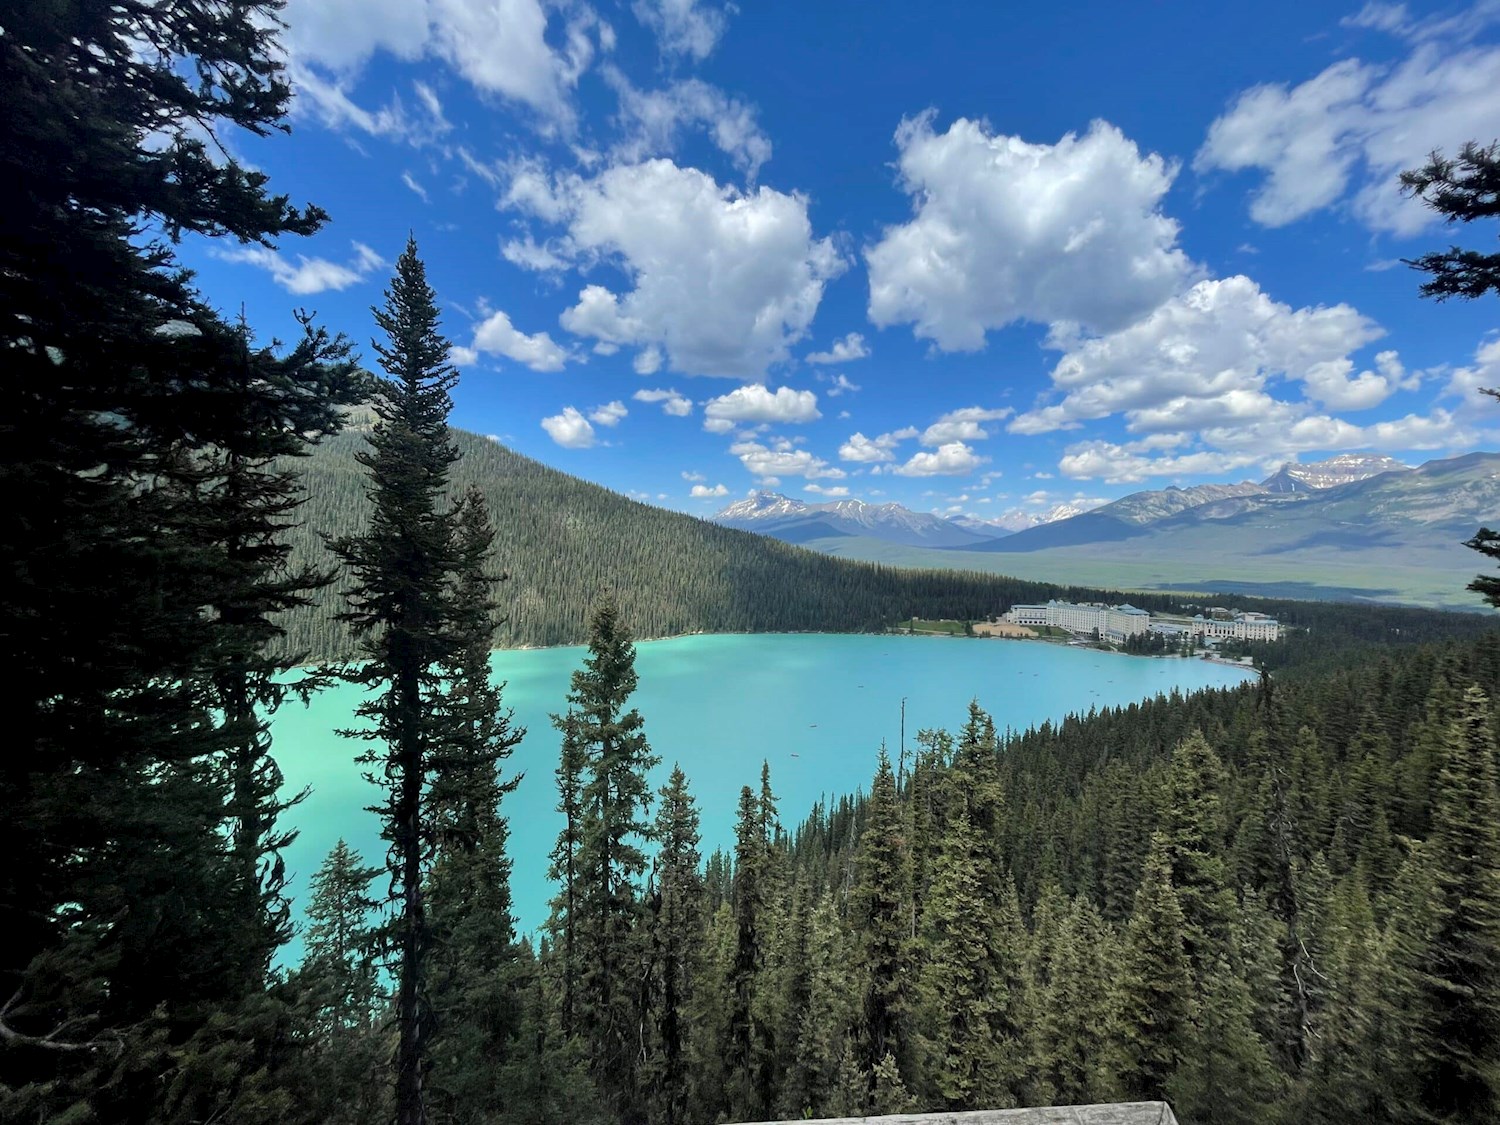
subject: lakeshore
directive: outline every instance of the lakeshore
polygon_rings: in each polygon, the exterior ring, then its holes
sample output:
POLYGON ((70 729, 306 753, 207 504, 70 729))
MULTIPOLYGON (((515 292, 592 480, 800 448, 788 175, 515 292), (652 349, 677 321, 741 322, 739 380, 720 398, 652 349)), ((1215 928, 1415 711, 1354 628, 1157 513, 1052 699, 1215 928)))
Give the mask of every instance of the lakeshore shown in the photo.
MULTIPOLYGON (((675 762, 681 762, 702 815, 703 854, 731 843, 734 808, 741 785, 757 785, 762 760, 768 761, 784 824, 794 827, 819 799, 836 799, 868 785, 882 742, 896 758, 922 728, 958 728, 971 698, 991 712, 1000 728, 1020 729, 1097 709, 1127 705, 1158 694, 1237 685, 1248 672, 1195 660, 1102 659, 1103 651, 1053 644, 942 644, 940 638, 891 634, 704 634, 638 643, 639 690, 632 698, 662 764, 652 777, 659 786, 675 762)), ((374 817, 363 809, 377 797, 352 759, 361 746, 332 732, 351 723, 360 692, 347 684, 316 695, 308 707, 290 702, 275 718, 271 732, 288 794, 310 786, 312 794, 286 817, 302 834, 285 852, 297 912, 304 907, 307 878, 341 835, 371 863, 383 856, 374 817)), ((553 779, 559 742, 548 715, 565 710, 569 679, 587 651, 582 646, 500 650, 491 657, 495 678, 506 682, 504 699, 527 734, 506 766, 508 776, 525 775, 504 806, 511 825, 514 902, 522 930, 534 930, 545 919, 552 890, 545 871, 559 823, 553 779)))

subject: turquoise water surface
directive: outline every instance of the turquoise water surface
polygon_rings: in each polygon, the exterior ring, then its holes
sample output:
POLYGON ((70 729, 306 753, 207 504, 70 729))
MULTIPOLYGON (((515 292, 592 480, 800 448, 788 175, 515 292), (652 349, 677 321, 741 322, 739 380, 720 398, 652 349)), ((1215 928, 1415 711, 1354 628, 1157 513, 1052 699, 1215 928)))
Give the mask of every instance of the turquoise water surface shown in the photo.
MULTIPOLYGON (((867 788, 883 741, 895 756, 901 733, 901 701, 905 697, 907 747, 921 728, 958 729, 973 698, 993 715, 999 728, 1021 729, 1095 708, 1123 705, 1165 692, 1239 684, 1247 673, 1201 660, 1139 658, 1038 642, 890 635, 764 634, 695 636, 637 644, 639 688, 632 701, 644 717, 644 730, 662 762, 653 781, 659 789, 675 761, 685 770, 702 815, 703 853, 732 844, 734 813, 741 786, 758 786, 761 761, 768 760, 783 822, 790 828, 803 819, 817 800, 867 788)), ((308 707, 289 702, 273 722, 274 748, 291 792, 310 786, 311 795, 287 816, 301 834, 285 852, 296 908, 304 906, 307 880, 340 835, 376 866, 384 855, 375 817, 363 809, 379 795, 352 760, 365 744, 336 736, 335 729, 349 725, 360 690, 347 685, 319 694, 308 707)), ((553 887, 546 879, 547 857, 560 827, 554 778, 560 742, 548 714, 563 710, 571 672, 582 664, 584 647, 496 651, 493 673, 507 683, 504 699, 527 734, 508 764, 508 773, 526 775, 504 808, 510 821, 515 907, 521 931, 533 931, 544 921, 553 887)))

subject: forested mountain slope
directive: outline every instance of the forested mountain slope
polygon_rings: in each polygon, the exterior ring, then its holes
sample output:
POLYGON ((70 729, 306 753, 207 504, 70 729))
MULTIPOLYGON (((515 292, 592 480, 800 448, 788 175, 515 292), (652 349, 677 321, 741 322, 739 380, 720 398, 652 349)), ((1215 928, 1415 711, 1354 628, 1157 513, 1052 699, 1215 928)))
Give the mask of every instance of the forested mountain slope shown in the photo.
MULTIPOLYGON (((453 471, 453 496, 476 484, 483 491, 499 535, 495 556, 511 577, 499 592, 508 620, 497 640, 506 645, 543 645, 582 641, 589 609, 607 589, 615 591, 624 614, 638 637, 657 637, 696 631, 874 630, 908 616, 974 618, 997 613, 1013 602, 1062 595, 1062 587, 949 570, 915 571, 837 560, 777 541, 638 502, 544 466, 477 435, 455 429, 454 438, 463 454, 453 471)), ((292 534, 297 561, 329 565, 322 537, 355 533, 368 517, 365 470, 354 458, 367 439, 358 424, 322 444, 301 466, 309 499, 292 534)), ((318 606, 288 615, 289 646, 319 657, 351 654, 347 631, 338 620, 343 583, 325 592, 318 606)))

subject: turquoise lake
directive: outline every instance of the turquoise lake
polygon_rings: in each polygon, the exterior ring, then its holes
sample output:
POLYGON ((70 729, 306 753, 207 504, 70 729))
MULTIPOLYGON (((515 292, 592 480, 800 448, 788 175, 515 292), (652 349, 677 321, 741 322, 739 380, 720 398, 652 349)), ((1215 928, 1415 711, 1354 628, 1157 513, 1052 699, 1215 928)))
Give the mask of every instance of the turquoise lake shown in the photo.
MULTIPOLYGON (((700 810, 704 854, 732 843, 734 810, 742 785, 757 786, 762 759, 769 762, 782 820, 789 828, 800 822, 819 799, 868 787, 882 741, 895 757, 901 734, 901 700, 905 698, 907 747, 921 728, 958 729, 973 698, 993 715, 998 728, 1022 729, 1093 708, 1119 706, 1167 692, 1238 684, 1248 673, 1201 660, 1139 658, 1038 642, 890 635, 775 634, 771 635, 707 635, 638 643, 639 688, 632 700, 661 764, 653 780, 658 789, 676 761, 685 770, 700 810)), ((349 724, 360 691, 348 686, 323 692, 307 707, 290 701, 273 722, 274 747, 290 792, 310 787, 310 796, 286 817, 301 833, 285 853, 296 910, 304 906, 308 879, 341 835, 374 866, 384 856, 375 817, 363 809, 378 797, 352 758, 364 745, 333 733, 349 724)), ((547 857, 559 829, 554 778, 560 740, 548 716, 564 709, 570 676, 587 651, 581 647, 496 651, 493 672, 507 683, 503 698, 528 733, 508 763, 508 774, 525 773, 519 788, 507 798, 515 907, 521 931, 534 931, 544 921, 553 887, 546 879, 547 857)), ((301 955, 295 944, 285 952, 291 961, 301 955)))

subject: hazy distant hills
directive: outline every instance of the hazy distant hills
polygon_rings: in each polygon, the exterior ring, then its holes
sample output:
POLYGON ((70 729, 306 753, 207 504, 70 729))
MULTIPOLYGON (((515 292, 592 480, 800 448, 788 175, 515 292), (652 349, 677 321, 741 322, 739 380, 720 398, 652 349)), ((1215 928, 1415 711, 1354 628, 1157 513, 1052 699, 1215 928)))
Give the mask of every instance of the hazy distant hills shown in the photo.
POLYGON ((949 517, 949 522, 987 537, 999 537, 1077 516, 1089 510, 1092 506, 1069 502, 1062 502, 1039 512, 1013 511, 991 519, 985 519, 971 515, 965 515, 949 517))
POLYGON ((1500 526, 1500 454, 1478 453, 1426 463, 1414 469, 1382 456, 1351 454, 1312 464, 1288 466, 1261 482, 1139 492, 1089 512, 985 542, 939 551, 903 547, 866 537, 807 540, 809 546, 838 556, 901 565, 979 567, 1020 577, 1133 589, 1192 589, 1300 597, 1372 600, 1479 609, 1483 602, 1463 589, 1486 561, 1461 545, 1482 525, 1500 526))
POLYGON ((1500 455, 1479 453, 1453 459, 1432 461, 1414 469, 1387 458, 1349 455, 1310 465, 1287 466, 1260 484, 1210 485, 1137 493, 1082 515, 975 546, 969 549, 1012 553, 1150 539, 1160 550, 1176 550, 1175 537, 1209 527, 1216 537, 1215 554, 1234 552, 1249 557, 1333 544, 1353 549, 1381 546, 1425 535, 1428 528, 1468 529, 1469 535, 1481 521, 1500 515, 1500 455))
POLYGON ((896 503, 872 504, 856 499, 810 502, 763 489, 729 505, 710 518, 714 523, 827 550, 832 540, 849 537, 905 546, 951 550, 1022 552, 1117 541, 1139 535, 1139 530, 1192 510, 1222 518, 1255 505, 1235 506, 1246 499, 1318 493, 1386 473, 1409 471, 1409 467, 1385 455, 1343 454, 1322 462, 1286 465, 1264 481, 1205 485, 1138 492, 1096 509, 1065 501, 1038 513, 1016 511, 990 520, 970 514, 952 517, 914 511, 896 503))
POLYGON ((730 504, 710 518, 719 525, 756 532, 796 544, 836 536, 867 536, 903 545, 948 548, 970 546, 1007 532, 997 527, 981 532, 934 514, 914 512, 897 503, 871 504, 852 498, 812 504, 774 492, 758 491, 743 500, 730 504))

